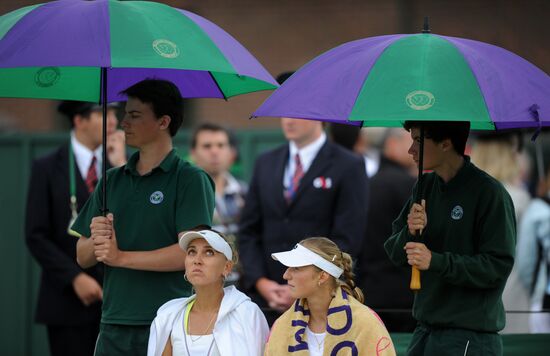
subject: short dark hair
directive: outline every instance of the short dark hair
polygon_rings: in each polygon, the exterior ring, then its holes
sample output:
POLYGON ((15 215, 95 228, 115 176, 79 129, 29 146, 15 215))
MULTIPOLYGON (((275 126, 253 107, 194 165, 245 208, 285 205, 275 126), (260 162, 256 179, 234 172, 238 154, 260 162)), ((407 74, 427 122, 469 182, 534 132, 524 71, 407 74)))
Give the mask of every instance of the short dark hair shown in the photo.
POLYGON ((74 125, 74 120, 75 116, 80 115, 85 118, 89 118, 92 111, 96 111, 101 110, 101 106, 95 103, 90 102, 67 100, 60 102, 57 108, 58 112, 62 114, 68 118, 72 128, 74 125))
POLYGON ((403 126, 408 132, 413 128, 418 128, 423 127, 424 129, 425 137, 431 139, 435 142, 439 143, 446 139, 450 139, 456 153, 460 155, 464 155, 466 144, 470 130, 470 122, 462 121, 406 121, 403 126))
POLYGON ((220 125, 212 123, 203 123, 197 126, 196 126, 192 134, 191 144, 191 148, 194 149, 197 144, 197 139, 199 134, 204 131, 221 132, 225 133, 228 139, 229 145, 233 147, 236 143, 234 138, 228 129, 220 125))
POLYGON ((180 92, 177 86, 170 81, 158 79, 145 79, 135 84, 120 92, 120 94, 139 99, 142 102, 150 105, 156 117, 159 118, 165 115, 169 116, 171 119, 169 126, 169 130, 171 137, 175 136, 183 121, 183 100, 180 92))
POLYGON ((333 141, 338 144, 352 151, 353 151, 356 144, 360 136, 361 128, 357 126, 353 126, 345 124, 330 123, 330 135, 333 141))

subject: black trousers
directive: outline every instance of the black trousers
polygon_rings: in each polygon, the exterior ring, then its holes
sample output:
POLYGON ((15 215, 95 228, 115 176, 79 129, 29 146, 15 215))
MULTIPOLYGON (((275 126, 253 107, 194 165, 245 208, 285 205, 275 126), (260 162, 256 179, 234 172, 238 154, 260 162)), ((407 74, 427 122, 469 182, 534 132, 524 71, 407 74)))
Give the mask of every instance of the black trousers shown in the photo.
POLYGON ((99 322, 89 324, 69 326, 57 326, 47 325, 48 336, 51 356, 73 356, 77 355, 86 356, 93 356, 96 342, 99 331, 99 322))

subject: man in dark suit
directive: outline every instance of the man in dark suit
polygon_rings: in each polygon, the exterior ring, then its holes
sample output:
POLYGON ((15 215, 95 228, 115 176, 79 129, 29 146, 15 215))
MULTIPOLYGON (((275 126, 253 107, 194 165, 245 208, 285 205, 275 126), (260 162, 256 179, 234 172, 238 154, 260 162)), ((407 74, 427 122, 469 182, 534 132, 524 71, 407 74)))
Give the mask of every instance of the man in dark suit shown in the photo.
POLYGON ((241 219, 238 240, 243 268, 243 286, 261 307, 274 310, 265 314, 271 324, 280 312, 286 310, 292 303, 288 285, 283 281, 284 266, 271 259, 271 253, 290 249, 304 238, 314 236, 325 236, 336 242, 342 250, 354 255, 358 250, 366 229, 367 191, 367 180, 363 159, 341 147, 328 141, 321 122, 282 118, 283 131, 289 143, 281 147, 263 154, 257 160, 241 219))
POLYGON ((371 193, 367 220, 375 223, 367 225, 367 233, 359 253, 356 281, 367 297, 367 304, 377 312, 390 332, 413 332, 417 321, 412 317, 413 293, 409 290, 410 268, 396 267, 385 254, 384 244, 391 235, 392 231, 392 223, 397 217, 410 196, 417 172, 417 168, 408 151, 412 141, 410 134, 402 128, 391 128, 386 131, 382 147, 382 153, 378 170, 370 180, 371 193))
MULTIPOLYGON (((102 113, 100 107, 91 103, 67 101, 59 105, 59 111, 70 119, 73 128, 70 141, 51 153, 34 161, 29 185, 26 215, 26 240, 29 250, 42 268, 40 287, 36 310, 36 321, 47 326, 51 355, 92 355, 99 328, 102 294, 101 282, 103 277, 102 264, 83 271, 77 264, 75 259, 77 238, 68 234, 68 228, 72 215, 77 213, 84 204, 93 190, 101 172, 102 113)), ((110 107, 108 111, 108 166, 123 165, 126 161, 124 134, 116 129, 117 121, 114 108, 110 107)))

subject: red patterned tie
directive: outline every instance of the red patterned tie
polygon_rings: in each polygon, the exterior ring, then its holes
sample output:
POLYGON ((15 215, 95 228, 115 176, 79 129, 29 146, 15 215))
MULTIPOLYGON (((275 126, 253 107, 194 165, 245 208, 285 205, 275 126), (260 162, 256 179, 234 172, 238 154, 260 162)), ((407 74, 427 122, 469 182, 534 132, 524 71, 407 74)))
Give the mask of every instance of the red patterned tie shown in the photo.
POLYGON ((297 190, 301 180, 304 174, 299 154, 297 153, 295 156, 295 171, 292 180, 292 190, 293 188, 292 196, 293 194, 293 197, 297 190))
POLYGON ((85 182, 89 193, 92 193, 94 190, 98 180, 97 176, 96 165, 96 161, 97 161, 95 156, 93 156, 92 160, 88 169, 88 170, 85 182))
POLYGON ((295 169, 294 173, 292 177, 291 185, 289 188, 287 198, 287 200, 290 204, 290 202, 294 197, 298 189, 301 180, 304 175, 304 173, 299 154, 297 153, 296 152, 295 159, 295 169))

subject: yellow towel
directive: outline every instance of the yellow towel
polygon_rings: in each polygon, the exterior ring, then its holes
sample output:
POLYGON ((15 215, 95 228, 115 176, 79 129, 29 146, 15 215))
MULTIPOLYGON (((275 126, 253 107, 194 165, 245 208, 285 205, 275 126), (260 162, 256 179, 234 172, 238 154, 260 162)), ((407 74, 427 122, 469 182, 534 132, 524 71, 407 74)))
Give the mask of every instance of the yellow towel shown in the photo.
MULTIPOLYGON (((392 341, 383 323, 375 312, 359 302, 339 287, 330 304, 327 319, 326 335, 324 343, 324 356, 342 356, 346 355, 359 356, 367 356, 371 355, 382 356, 396 355, 392 341)), ((309 345, 305 335, 306 327, 309 321, 309 311, 306 299, 296 300, 294 305, 281 316, 275 323, 265 349, 265 356, 280 356, 285 355, 306 356, 310 355, 308 349, 309 345)))

